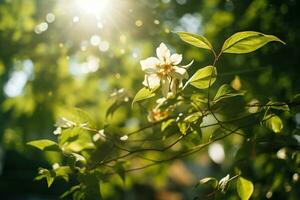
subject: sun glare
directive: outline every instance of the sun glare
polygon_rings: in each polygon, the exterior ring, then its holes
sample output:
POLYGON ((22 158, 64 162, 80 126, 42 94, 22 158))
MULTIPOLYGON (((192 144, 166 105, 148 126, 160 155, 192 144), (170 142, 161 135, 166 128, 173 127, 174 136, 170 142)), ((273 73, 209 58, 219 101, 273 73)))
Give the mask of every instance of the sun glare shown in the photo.
POLYGON ((97 16, 102 16, 107 13, 110 8, 111 4, 111 0, 76 0, 76 5, 78 9, 82 12, 86 14, 91 14, 97 16))

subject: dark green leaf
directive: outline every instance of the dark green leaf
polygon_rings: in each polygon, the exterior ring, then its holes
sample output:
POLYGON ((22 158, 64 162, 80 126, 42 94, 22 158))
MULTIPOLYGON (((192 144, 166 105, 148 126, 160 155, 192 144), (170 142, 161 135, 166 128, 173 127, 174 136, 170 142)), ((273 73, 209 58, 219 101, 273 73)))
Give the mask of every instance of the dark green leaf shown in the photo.
POLYGON ((75 192, 75 191, 80 189, 80 185, 77 185, 72 187, 61 195, 60 198, 64 198, 70 195, 75 192))
POLYGON ((284 111, 288 111, 290 110, 288 105, 286 103, 280 102, 269 101, 267 104, 268 107, 272 109, 280 110, 284 111))

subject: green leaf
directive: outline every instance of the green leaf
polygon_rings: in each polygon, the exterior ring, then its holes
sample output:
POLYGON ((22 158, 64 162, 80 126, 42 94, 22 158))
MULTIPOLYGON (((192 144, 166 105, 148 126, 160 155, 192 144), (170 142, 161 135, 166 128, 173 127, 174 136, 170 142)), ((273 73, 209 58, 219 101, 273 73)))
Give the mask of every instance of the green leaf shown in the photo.
POLYGON ((94 121, 90 116, 89 113, 81 109, 77 108, 68 108, 66 109, 62 109, 58 111, 58 115, 59 117, 63 117, 70 121, 75 123, 77 127, 78 126, 85 126, 91 128, 97 128, 94 121))
POLYGON ((288 105, 286 103, 280 102, 269 101, 267 104, 268 107, 269 105, 269 108, 279 110, 285 111, 289 111, 290 110, 288 105))
POLYGON ((94 200, 99 200, 103 199, 101 194, 100 183, 101 180, 99 180, 94 171, 93 173, 89 173, 81 174, 80 175, 78 178, 80 181, 84 186, 84 190, 85 199, 94 200))
POLYGON ((185 42, 194 46, 205 49, 212 50, 213 48, 209 41, 204 37, 196 34, 185 32, 177 32, 176 34, 185 42))
POLYGON ((251 196, 253 192, 254 188, 253 183, 250 181, 242 177, 239 177, 237 180, 237 192, 239 196, 241 199, 242 200, 246 200, 250 199, 251 196))
POLYGON ((276 133, 282 132, 281 131, 283 128, 283 123, 280 117, 276 115, 272 114, 265 116, 263 120, 265 121, 265 125, 270 129, 276 133))
POLYGON ((135 96, 132 102, 132 106, 133 106, 135 102, 136 102, 150 98, 155 96, 155 93, 154 93, 157 88, 152 90, 149 89, 145 87, 141 89, 140 89, 135 96))
POLYGON ((109 107, 106 112, 106 118, 110 117, 108 116, 113 116, 113 115, 117 109, 121 107, 123 103, 124 102, 116 101, 110 106, 109 107))
POLYGON ((125 174, 126 176, 125 171, 126 171, 124 165, 127 163, 120 161, 122 162, 115 163, 117 164, 113 167, 115 171, 120 177, 125 184, 125 177, 126 179, 125 174))
POLYGON ((209 87, 216 81, 217 71, 215 67, 213 66, 207 66, 203 68, 198 70, 189 80, 188 83, 192 85, 197 88, 201 89, 205 89, 209 87))
POLYGON ((47 182, 47 186, 50 187, 54 181, 55 177, 55 172, 51 170, 52 171, 50 171, 46 169, 40 168, 39 170, 39 174, 36 178, 35 176, 35 180, 43 180, 41 179, 45 178, 47 182))
POLYGON ((61 166, 53 171, 55 171, 55 173, 56 177, 60 177, 63 178, 67 183, 69 180, 69 176, 71 173, 72 172, 69 166, 61 166))
POLYGON ((199 120, 200 116, 202 119, 202 113, 200 112, 195 112, 197 113, 193 113, 184 118, 184 122, 193 123, 199 120))
POLYGON ((167 128, 173 124, 174 121, 175 123, 175 119, 172 119, 162 122, 161 127, 161 132, 164 132, 167 128))
POLYGON ((43 151, 53 151, 60 152, 60 149, 57 143, 53 141, 45 139, 41 139, 43 140, 37 140, 29 142, 26 144, 34 147, 35 147, 43 151))
POLYGON ((73 127, 75 128, 72 128, 64 130, 58 138, 59 140, 59 145, 63 148, 64 152, 68 152, 70 153, 74 152, 78 152, 89 149, 95 149, 95 146, 92 140, 92 137, 90 133, 86 130, 82 128, 78 127, 73 127))
POLYGON ((187 123, 183 122, 178 122, 177 124, 181 133, 184 135, 186 135, 187 130, 189 129, 189 125, 187 123))
POLYGON ((240 32, 236 33, 229 38, 225 41, 222 48, 222 52, 227 53, 237 53, 235 54, 248 53, 254 51, 260 48, 266 44, 272 41, 276 41, 285 44, 284 42, 275 36, 271 35, 267 35, 262 33, 251 31, 242 31, 244 32, 240 32))
POLYGON ((70 188, 70 189, 63 193, 60 197, 61 199, 66 197, 70 195, 76 191, 80 189, 80 185, 77 185, 70 188))
POLYGON ((207 177, 205 178, 204 178, 200 180, 199 181, 196 186, 196 187, 200 185, 205 185, 203 184, 211 185, 214 189, 217 188, 218 184, 218 180, 212 177, 207 177))
POLYGON ((223 99, 232 97, 244 95, 244 93, 240 91, 233 89, 230 85, 226 84, 224 84, 218 89, 217 93, 214 98, 214 102, 216 103, 223 99))

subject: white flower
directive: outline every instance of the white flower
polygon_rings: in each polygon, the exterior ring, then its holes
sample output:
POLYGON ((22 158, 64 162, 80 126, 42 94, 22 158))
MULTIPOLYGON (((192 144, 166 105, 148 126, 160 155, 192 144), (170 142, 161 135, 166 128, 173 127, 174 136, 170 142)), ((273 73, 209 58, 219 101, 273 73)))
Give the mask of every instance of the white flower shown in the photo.
POLYGON ((57 163, 54 163, 52 166, 53 169, 55 170, 59 168, 61 166, 57 163))
POLYGON ((104 133, 104 129, 101 129, 103 130, 99 130, 96 134, 94 134, 92 138, 94 142, 97 142, 101 137, 105 142, 106 138, 106 135, 104 133))
POLYGON ((60 118, 56 121, 55 125, 56 127, 69 128, 77 125, 76 124, 76 123, 73 122, 63 117, 61 118, 60 118))
POLYGON ((169 50, 164 43, 161 43, 159 47, 156 50, 157 57, 150 57, 144 60, 141 60, 140 62, 142 69, 145 73, 145 79, 142 84, 151 89, 153 89, 162 84, 162 90, 163 96, 167 98, 168 94, 171 88, 173 93, 176 93, 178 88, 182 86, 182 80, 188 78, 187 68, 193 63, 193 61, 189 64, 185 66, 177 66, 182 60, 182 55, 176 53, 171 55, 169 50))
POLYGON ((228 175, 222 178, 219 182, 219 188, 220 188, 222 192, 224 192, 228 186, 230 176, 228 173, 228 175))
POLYGON ((121 141, 125 141, 129 138, 127 137, 129 136, 125 135, 121 137, 120 138, 121 141))
POLYGON ((60 135, 62 131, 61 127, 57 127, 55 131, 52 133, 55 135, 60 135))

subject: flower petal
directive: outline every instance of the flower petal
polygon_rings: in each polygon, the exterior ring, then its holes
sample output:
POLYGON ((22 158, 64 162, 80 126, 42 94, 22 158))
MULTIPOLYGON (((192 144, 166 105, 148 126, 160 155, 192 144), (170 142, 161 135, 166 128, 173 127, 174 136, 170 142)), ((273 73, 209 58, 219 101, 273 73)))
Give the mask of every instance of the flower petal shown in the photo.
POLYGON ((173 78, 178 79, 186 79, 188 78, 188 74, 186 69, 181 67, 175 66, 173 66, 174 72, 173 70, 170 74, 173 78))
POLYGON ((181 66, 179 67, 187 69, 188 68, 193 64, 194 60, 192 60, 189 64, 184 66, 181 66))
POLYGON ((159 59, 158 59, 154 57, 150 57, 144 60, 141 60, 140 63, 143 71, 147 73, 155 73, 157 70, 157 66, 159 63, 160 62, 159 59))
POLYGON ((168 94, 170 86, 170 79, 169 78, 166 78, 162 79, 162 93, 165 98, 169 97, 168 96, 168 94))
POLYGON ((157 57, 161 60, 159 61, 163 61, 164 62, 169 60, 170 58, 170 51, 164 43, 161 43, 159 47, 156 50, 157 57))
POLYGON ((171 90, 174 95, 176 95, 179 88, 180 88, 184 85, 183 84, 181 79, 172 79, 171 86, 171 90))
POLYGON ((172 54, 170 58, 171 64, 174 65, 178 65, 182 60, 182 55, 180 54, 175 54, 177 53, 173 54, 172 54))
POLYGON ((151 89, 153 89, 158 86, 160 85, 160 78, 155 74, 151 74, 149 75, 145 75, 145 78, 143 82, 143 85, 151 89))

